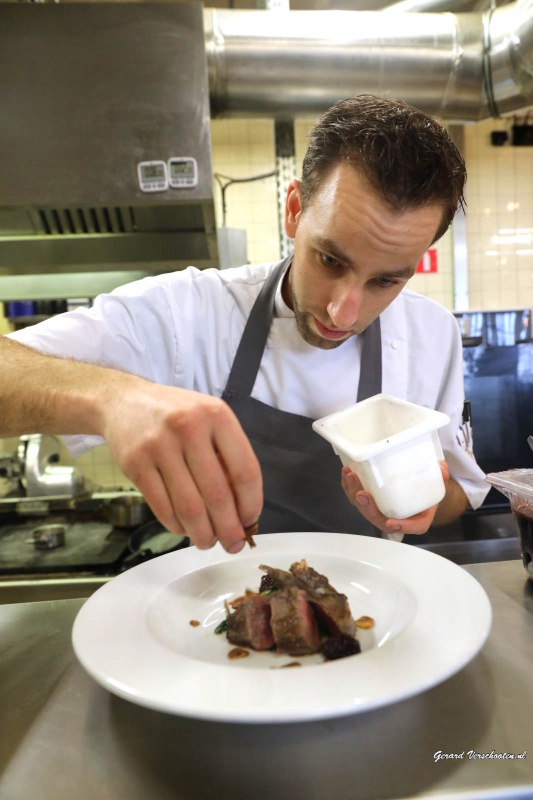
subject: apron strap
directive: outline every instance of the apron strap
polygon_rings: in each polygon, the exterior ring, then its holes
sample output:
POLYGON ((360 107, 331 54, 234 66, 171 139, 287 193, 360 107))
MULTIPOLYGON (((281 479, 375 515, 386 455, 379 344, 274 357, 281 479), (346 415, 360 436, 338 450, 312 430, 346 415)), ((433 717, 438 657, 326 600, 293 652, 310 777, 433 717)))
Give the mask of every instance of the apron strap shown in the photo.
POLYGON ((259 369, 271 325, 277 286, 281 276, 292 259, 291 255, 277 264, 268 277, 255 302, 244 329, 231 369, 226 386, 226 391, 236 392, 247 395, 251 395, 259 369))
MULTIPOLYGON (((277 264, 269 275, 254 304, 245 326, 232 366, 225 389, 226 392, 232 392, 250 396, 252 392, 266 345, 271 325, 277 286, 282 275, 292 260, 292 255, 277 264)), ((378 316, 361 335, 363 341, 357 402, 373 396, 382 391, 382 361, 380 320, 378 316)))
POLYGON ((379 315, 365 330, 362 334, 363 342, 357 398, 357 402, 367 399, 381 393, 382 389, 382 349, 380 319, 379 315))

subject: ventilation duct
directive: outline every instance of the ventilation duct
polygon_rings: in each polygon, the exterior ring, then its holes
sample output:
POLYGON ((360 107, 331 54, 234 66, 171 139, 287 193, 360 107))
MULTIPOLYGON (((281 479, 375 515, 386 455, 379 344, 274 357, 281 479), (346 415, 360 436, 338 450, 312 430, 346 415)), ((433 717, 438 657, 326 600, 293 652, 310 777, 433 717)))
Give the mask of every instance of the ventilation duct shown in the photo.
POLYGON ((526 0, 483 13, 439 13, 407 14, 391 11, 275 11, 206 9, 204 13, 211 108, 212 115, 237 116, 257 115, 280 118, 317 115, 340 99, 363 92, 400 98, 441 119, 456 122, 476 121, 521 109, 533 103, 533 0, 526 0))

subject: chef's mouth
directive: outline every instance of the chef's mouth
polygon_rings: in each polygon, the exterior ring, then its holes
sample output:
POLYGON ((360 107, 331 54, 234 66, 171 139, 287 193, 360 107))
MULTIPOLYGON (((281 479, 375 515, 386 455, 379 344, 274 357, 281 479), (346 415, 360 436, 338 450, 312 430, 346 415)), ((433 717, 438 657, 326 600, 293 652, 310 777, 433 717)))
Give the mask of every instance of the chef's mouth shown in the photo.
POLYGON ((337 330, 331 329, 325 326, 315 317, 313 317, 314 322, 318 332, 322 337, 333 341, 337 341, 345 339, 353 335, 353 330, 337 330))

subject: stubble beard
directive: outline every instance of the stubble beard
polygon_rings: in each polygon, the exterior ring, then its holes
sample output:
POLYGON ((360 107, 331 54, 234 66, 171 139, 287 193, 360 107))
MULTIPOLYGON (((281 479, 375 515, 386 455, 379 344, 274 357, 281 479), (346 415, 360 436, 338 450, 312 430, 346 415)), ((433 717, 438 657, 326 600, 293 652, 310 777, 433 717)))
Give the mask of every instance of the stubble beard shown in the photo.
POLYGON ((350 339, 355 334, 351 334, 349 337, 337 341, 325 339, 316 332, 311 326, 310 320, 315 316, 310 312, 305 312, 300 309, 292 286, 291 274, 290 271, 287 277, 288 281, 288 287, 290 294, 290 300, 295 318, 297 329, 304 341, 312 346, 325 350, 332 350, 337 348, 350 339))
POLYGON ((314 331, 309 320, 314 316, 309 312, 304 312, 299 309, 294 295, 292 296, 293 308, 297 329, 304 341, 313 346, 325 350, 332 350, 339 347, 351 338, 353 334, 346 338, 338 341, 330 340, 324 338, 314 331))

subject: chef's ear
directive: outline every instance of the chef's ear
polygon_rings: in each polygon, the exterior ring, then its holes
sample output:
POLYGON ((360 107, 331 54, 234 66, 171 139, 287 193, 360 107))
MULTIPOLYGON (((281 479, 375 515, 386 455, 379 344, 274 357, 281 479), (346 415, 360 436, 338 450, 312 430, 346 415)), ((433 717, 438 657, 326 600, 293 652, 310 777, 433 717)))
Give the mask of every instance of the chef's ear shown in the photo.
POLYGON ((285 232, 289 238, 294 238, 300 216, 302 212, 300 198, 300 181, 296 179, 292 179, 288 186, 285 207, 285 232))

